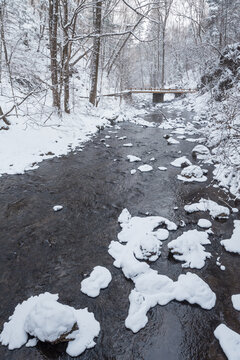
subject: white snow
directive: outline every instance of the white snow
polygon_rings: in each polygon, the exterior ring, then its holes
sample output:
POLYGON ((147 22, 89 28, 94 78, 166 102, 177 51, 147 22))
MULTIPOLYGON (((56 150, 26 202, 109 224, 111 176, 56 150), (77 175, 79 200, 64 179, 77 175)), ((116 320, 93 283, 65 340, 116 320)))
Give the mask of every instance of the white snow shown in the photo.
MULTIPOLYGON (((107 120, 99 117, 87 115, 77 111, 77 113, 69 115, 66 114, 61 118, 56 115, 51 116, 46 124, 44 123, 45 119, 40 119, 38 115, 34 115, 34 121, 29 121, 26 125, 26 119, 24 116, 12 121, 12 126, 6 131, 0 131, 0 176, 3 174, 23 174, 25 171, 37 169, 39 165, 44 159, 48 159, 65 155, 79 146, 89 140, 89 136, 94 134, 98 131, 98 127, 110 124, 107 120)), ((46 117, 49 115, 46 112, 46 117)))
POLYGON ((8 346, 9 350, 19 348, 26 343, 30 347, 37 343, 35 339, 28 341, 28 334, 38 337, 41 341, 52 341, 56 340, 63 334, 72 330, 73 325, 77 323, 78 329, 70 334, 68 338, 73 340, 68 343, 66 351, 70 356, 78 356, 88 348, 92 348, 95 344, 93 340, 100 333, 100 325, 95 319, 93 313, 89 313, 87 308, 77 310, 69 306, 58 303, 58 294, 51 294, 46 292, 37 296, 33 296, 17 305, 12 316, 9 317, 9 321, 4 323, 3 330, 0 336, 0 340, 2 344, 8 346))
POLYGON ((55 205, 54 207, 53 205, 53 210, 56 212, 62 210, 63 208, 63 206, 61 205, 55 205))
POLYGON ((167 169, 167 167, 159 167, 157 168, 161 171, 166 171, 167 169))
POLYGON ((215 337, 219 340, 220 345, 222 348, 228 360, 239 360, 240 358, 240 335, 223 324, 221 324, 215 329, 214 333, 215 337))
POLYGON ((205 219, 201 218, 203 219, 199 219, 197 225, 202 228, 207 229, 209 229, 212 225, 212 224, 209 220, 205 219))
POLYGON ((29 339, 27 343, 24 345, 27 347, 33 347, 37 345, 38 339, 34 338, 30 338, 32 339, 29 339))
POLYGON ((200 166, 195 165, 191 165, 186 167, 181 171, 181 175, 178 175, 177 178, 182 181, 187 182, 203 182, 207 180, 207 179, 206 175, 205 177, 202 170, 200 166))
POLYGON ((126 143, 122 145, 125 147, 132 147, 134 145, 131 143, 126 143))
POLYGON ((168 145, 172 145, 179 144, 179 141, 171 137, 168 139, 167 140, 168 145))
POLYGON ((129 296, 130 306, 128 315, 125 321, 125 326, 130 329, 135 333, 144 327, 148 321, 148 319, 146 315, 149 309, 157 305, 165 305, 173 300, 182 301, 187 301, 191 304, 195 303, 206 309, 210 309, 215 306, 216 296, 205 282, 195 274, 189 272, 186 274, 179 276, 177 281, 175 282, 165 275, 158 274, 156 270, 149 269, 148 271, 134 278, 135 287, 131 292, 129 296))
POLYGON ((240 220, 234 220, 234 228, 233 233, 230 239, 226 239, 221 241, 221 245, 223 245, 227 251, 236 253, 240 254, 240 220))
POLYGON ((181 156, 183 157, 180 157, 176 159, 172 162, 171 163, 172 166, 178 167, 189 166, 193 164, 188 160, 186 156, 181 156))
MULTIPOLYGON (((135 283, 135 287, 131 292, 129 296, 130 306, 128 315, 124 325, 135 333, 145 326, 148 320, 146 315, 149 309, 157 304, 164 305, 173 300, 183 301, 185 300, 192 304, 194 303, 198 304, 205 309, 211 309, 215 304, 216 296, 205 282, 196 275, 191 273, 180 275, 176 282, 164 275, 158 274, 157 271, 151 269, 148 263, 141 260, 146 260, 155 261, 160 254, 161 240, 167 240, 170 230, 177 230, 177 225, 165 218, 157 216, 139 217, 132 217, 127 209, 124 209, 120 215, 118 220, 122 229, 118 235, 118 241, 112 241, 109 247, 109 254, 115 259, 114 266, 121 268, 125 276, 131 279, 135 283)), ((205 233, 204 238, 208 236, 205 233)))
POLYGON ((240 311, 240 294, 235 294, 237 295, 232 295, 232 296, 231 298, 234 309, 240 311))
POLYGON ((131 169, 130 173, 132 174, 130 175, 133 175, 137 172, 136 169, 131 169))
POLYGON ((100 290, 103 289, 107 288, 112 279, 112 277, 110 271, 104 267, 100 266, 96 266, 93 270, 88 278, 84 279, 81 283, 81 291, 91 297, 96 297, 100 294, 100 290))
POLYGON ((127 209, 124 209, 118 219, 122 228, 122 229, 118 235, 118 241, 112 241, 109 246, 109 254, 115 259, 114 266, 121 268, 124 274, 127 278, 131 278, 141 273, 143 273, 149 268, 148 264, 138 260, 146 260, 155 261, 161 253, 162 240, 166 240, 169 235, 169 231, 178 229, 177 228, 176 224, 165 218, 159 216, 137 217, 131 217, 131 216, 127 209), (154 232, 156 228, 164 225, 167 229, 160 228, 154 232), (125 243, 126 245, 120 244, 125 243))
POLYGON ((137 162, 141 161, 141 158, 137 157, 133 155, 127 155, 127 160, 128 158, 129 162, 137 162))
POLYGON ((205 159, 210 155, 210 151, 209 150, 206 146, 202 145, 196 145, 192 150, 192 156, 196 156, 198 160, 199 159, 205 159))
POLYGON ((198 212, 198 211, 202 211, 204 212, 209 211, 210 216, 213 218, 224 219, 229 217, 230 213, 229 209, 226 207, 219 205, 215 202, 211 200, 207 199, 201 198, 198 203, 194 203, 189 205, 184 206, 185 211, 189 213, 198 212))
POLYGON ((56 341, 61 335, 70 332, 76 322, 76 320, 73 309, 69 306, 61 304, 57 300, 58 296, 50 297, 41 301, 37 301, 36 303, 26 317, 24 324, 24 329, 27 333, 43 342, 47 341, 52 342, 56 341))
POLYGON ((125 136, 121 136, 123 137, 118 137, 118 140, 124 140, 128 138, 125 136))
POLYGON ((208 234, 205 232, 200 232, 195 229, 191 230, 185 232, 180 236, 176 239, 168 243, 168 247, 173 254, 173 257, 177 260, 186 262, 181 266, 186 269, 187 267, 200 269, 205 265, 205 260, 211 257, 211 253, 205 252, 205 249, 203 245, 210 244, 210 242, 208 238, 208 234))
POLYGON ((151 165, 145 164, 138 167, 138 169, 139 171, 144 172, 148 172, 153 170, 153 167, 151 165))

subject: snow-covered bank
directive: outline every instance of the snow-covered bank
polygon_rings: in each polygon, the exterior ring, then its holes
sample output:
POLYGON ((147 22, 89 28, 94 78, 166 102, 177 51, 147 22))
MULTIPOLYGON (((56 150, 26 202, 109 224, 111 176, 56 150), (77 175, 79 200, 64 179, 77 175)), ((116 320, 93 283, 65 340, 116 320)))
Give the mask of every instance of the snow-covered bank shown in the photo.
MULTIPOLYGON (((0 176, 4 174, 22 174, 26 171, 36 169, 43 160, 64 155, 80 147, 102 128, 107 126, 111 126, 112 120, 117 118, 117 121, 128 120, 132 120, 140 114, 146 112, 143 110, 137 110, 132 106, 126 105, 120 106, 117 100, 105 100, 101 102, 98 108, 94 108, 84 101, 70 114, 63 113, 61 118, 58 116, 50 105, 45 107, 43 116, 34 114, 29 117, 21 116, 21 112, 18 118, 15 116, 11 117, 11 124, 8 130, 0 130, 0 176)), ((32 109, 32 104, 24 104, 24 106, 32 109)), ((23 109, 23 113, 28 111, 23 109)))

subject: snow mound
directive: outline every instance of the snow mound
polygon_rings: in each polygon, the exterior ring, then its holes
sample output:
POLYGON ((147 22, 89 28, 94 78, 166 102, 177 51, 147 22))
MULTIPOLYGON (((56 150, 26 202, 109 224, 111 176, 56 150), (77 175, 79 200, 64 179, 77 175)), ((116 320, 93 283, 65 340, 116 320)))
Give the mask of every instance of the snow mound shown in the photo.
POLYGON ((179 141, 171 137, 168 139, 167 140, 168 145, 172 145, 179 144, 179 141))
POLYGON ((219 340, 220 345, 222 348, 228 360, 239 360, 240 348, 240 335, 229 328, 225 325, 221 324, 215 329, 214 333, 215 337, 219 340))
POLYGON ((209 229, 212 225, 212 224, 209 220, 205 219, 199 219, 197 225, 202 228, 207 229, 209 229))
POLYGON ((133 175, 137 172, 136 169, 132 169, 130 172, 132 176, 133 175))
POLYGON ((53 205, 53 210, 56 212, 62 210, 63 208, 63 206, 61 205, 55 205, 54 207, 53 205))
POLYGON ((227 251, 236 253, 240 254, 240 220, 234 220, 234 228, 233 233, 230 239, 226 239, 221 241, 221 245, 223 245, 227 251))
POLYGON ((232 296, 231 298, 234 309, 240 311, 240 294, 235 294, 237 295, 232 295, 232 296))
POLYGON ((161 171, 166 171, 167 169, 167 167, 159 167, 157 168, 161 171))
POLYGON ((54 342, 62 336, 63 334, 70 333, 73 327, 76 322, 76 318, 73 310, 70 306, 64 305, 55 300, 59 297, 49 297, 48 299, 44 299, 44 301, 37 301, 33 308, 31 310, 26 317, 24 325, 24 329, 27 333, 43 342, 47 341, 50 342, 54 342))
POLYGON ((96 297, 100 294, 100 290, 105 288, 108 287, 109 283, 111 282, 112 278, 110 271, 104 267, 100 266, 96 266, 93 270, 88 278, 84 279, 81 283, 81 291, 91 297, 96 297))
POLYGON ((131 143, 127 143, 123 144, 123 147, 132 147, 134 145, 131 143))
POLYGON ((198 203, 194 203, 189 205, 184 206, 184 208, 187 213, 191 213, 201 211, 205 212, 208 211, 211 217, 217 219, 225 219, 229 217, 230 213, 229 209, 226 207, 219 205, 215 202, 211 200, 207 199, 201 198, 198 203))
POLYGON ((192 165, 192 163, 188 160, 186 156, 181 156, 183 157, 180 157, 176 159, 172 162, 171 163, 172 166, 179 167, 183 167, 181 168, 186 167, 192 165))
POLYGON ((192 156, 198 159, 205 159, 210 155, 210 151, 209 150, 206 146, 202 145, 196 145, 192 150, 192 156))
POLYGON ((95 319, 93 313, 89 313, 87 308, 78 310, 58 302, 58 294, 51 294, 47 292, 37 296, 33 296, 17 305, 12 316, 9 317, 9 321, 4 323, 3 331, 0 336, 0 340, 2 344, 8 346, 9 350, 19 348, 26 343, 29 347, 37 343, 36 339, 27 342, 28 338, 28 334, 38 337, 41 341, 48 341, 52 342, 57 340, 62 334, 69 340, 66 351, 71 356, 77 356, 84 352, 87 348, 91 348, 95 345, 94 338, 97 337, 100 331, 100 325, 95 319), (75 324, 77 329, 68 335, 67 334, 73 329, 75 324))
POLYGON ((208 238, 208 234, 205 232, 200 232, 196 230, 190 230, 185 232, 180 236, 176 239, 168 243, 168 247, 173 254, 173 257, 177 260, 186 262, 181 267, 188 268, 186 267, 201 269, 205 264, 205 260, 211 257, 211 253, 205 252, 203 245, 210 244, 210 242, 208 238))
POLYGON ((148 172, 153 170, 153 167, 150 165, 145 164, 138 167, 138 169, 139 171, 144 172, 148 172))
POLYGON ((141 161, 141 158, 137 157, 133 155, 127 155, 127 160, 128 158, 129 162, 137 162, 141 161))
POLYGON ((157 216, 149 216, 144 218, 140 217, 131 217, 131 216, 127 209, 124 209, 120 215, 118 220, 122 229, 118 235, 118 241, 112 241, 109 246, 109 254, 115 259, 114 266, 121 268, 124 274, 127 278, 132 278, 137 275, 144 272, 149 269, 149 265, 141 260, 155 261, 160 256, 162 241, 167 239, 169 235, 169 231, 176 230, 177 228, 176 224, 163 217, 157 216), (127 245, 122 245, 121 243, 125 243, 127 245), (161 226, 167 228, 161 228, 161 226))
POLYGON ((207 178, 208 177, 204 176, 203 171, 200 166, 195 165, 191 165, 186 167, 181 171, 181 175, 178 175, 177 178, 182 181, 189 182, 194 182, 192 181, 199 182, 203 182, 207 180, 207 178))
POLYGON ((130 329, 135 333, 142 329, 147 324, 148 320, 146 315, 149 309, 157 305, 165 305, 173 300, 181 301, 185 300, 192 304, 195 303, 206 309, 210 309, 215 306, 216 297, 208 285, 200 278, 196 274, 188 273, 184 275, 180 275, 176 283, 167 276, 158 274, 156 270, 149 269, 149 271, 134 278, 135 287, 131 292, 129 296, 130 306, 128 315, 125 321, 125 326, 130 329))

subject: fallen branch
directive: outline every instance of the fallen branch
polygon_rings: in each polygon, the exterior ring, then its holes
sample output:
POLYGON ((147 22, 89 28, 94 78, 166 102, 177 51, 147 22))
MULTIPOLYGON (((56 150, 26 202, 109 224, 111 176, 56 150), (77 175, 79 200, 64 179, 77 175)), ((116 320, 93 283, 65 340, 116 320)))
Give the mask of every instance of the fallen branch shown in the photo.
POLYGON ((36 89, 32 91, 25 96, 20 102, 13 105, 7 112, 3 114, 3 112, 0 106, 0 120, 3 120, 7 125, 11 125, 11 123, 7 120, 6 116, 10 114, 14 109, 16 109, 32 95, 36 92, 36 89))

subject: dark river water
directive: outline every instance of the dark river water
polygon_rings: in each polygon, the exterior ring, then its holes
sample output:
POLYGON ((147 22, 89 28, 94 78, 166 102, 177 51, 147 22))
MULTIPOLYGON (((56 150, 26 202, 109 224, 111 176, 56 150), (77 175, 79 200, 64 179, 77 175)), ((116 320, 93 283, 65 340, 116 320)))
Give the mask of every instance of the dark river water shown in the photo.
MULTIPOLYGON (((115 239, 120 229, 116 218, 126 206, 132 215, 141 215, 147 212, 153 215, 160 215, 178 223, 183 219, 187 224, 183 231, 195 228, 199 217, 209 218, 207 213, 187 215, 182 208, 185 204, 207 196, 223 205, 222 199, 235 206, 221 190, 212 187, 211 175, 206 183, 185 184, 177 180, 176 176, 181 170, 173 167, 169 164, 174 158, 184 155, 189 155, 194 144, 181 140, 179 145, 168 146, 163 136, 170 131, 154 128, 146 128, 128 123, 121 123, 117 134, 108 133, 107 128, 87 143, 82 151, 42 162, 37 170, 28 172, 24 175, 4 176, 0 178, 0 240, 1 244, 0 259, 0 327, 13 312, 16 305, 31 296, 47 291, 59 294, 61 302, 77 308, 89 307, 101 325, 101 331, 94 348, 86 351, 76 359, 87 360, 221 360, 226 359, 212 331, 222 322, 240 333, 240 313, 234 310, 231 303, 231 294, 240 293, 240 257, 226 252, 220 244, 220 240, 231 235, 234 216, 224 223, 213 221, 213 232, 211 244, 205 247, 214 256, 207 260, 204 268, 195 272, 208 283, 217 296, 216 306, 211 311, 203 310, 199 306, 173 301, 165 306, 157 306, 148 312, 149 321, 145 328, 135 334, 125 328, 124 323, 129 307, 128 296, 134 284, 124 277, 121 270, 113 266, 113 259, 107 252, 110 241, 115 239), (80 284, 85 274, 89 274, 96 265, 106 266, 112 273, 113 279, 108 288, 101 291, 100 296, 94 299, 87 296, 80 292, 80 284), (151 157, 155 157, 154 171, 147 173, 138 172, 132 176, 129 171, 136 166, 125 159, 128 154, 139 156, 148 164, 151 157), (65 209, 54 214, 52 207, 57 204, 62 204, 65 209), (226 271, 221 271, 216 264, 216 259, 219 255, 226 271), (105 142, 112 146, 108 148, 99 140, 106 135, 112 135, 105 142), (133 148, 122 147, 123 142, 133 142, 133 148), (115 135, 128 137, 125 141, 116 140, 115 135), (157 166, 165 166, 169 169, 164 172, 158 170, 157 166)), ((10 352, 6 347, 0 346, 0 360, 71 359, 65 352, 65 345, 52 345, 40 343, 34 348, 23 348, 10 352)), ((174 280, 189 269, 183 270, 180 263, 169 257, 166 242, 164 242, 161 257, 150 266, 174 280)), ((161 121, 161 117, 156 112, 147 116, 147 120, 161 121)), ((169 241, 182 233, 183 228, 170 234, 169 241)), ((192 116, 186 113, 182 116, 192 116)))

